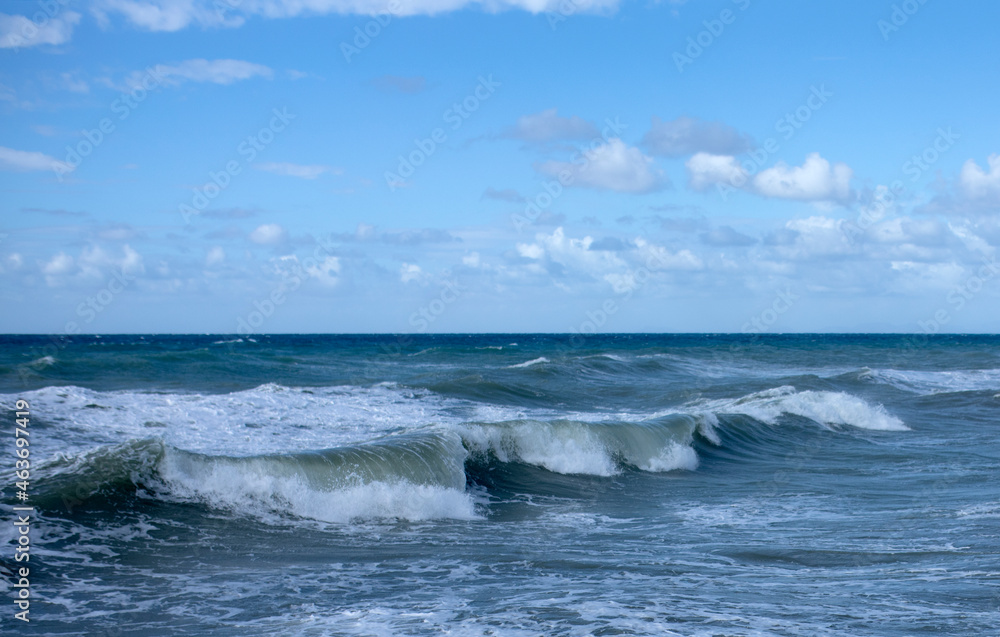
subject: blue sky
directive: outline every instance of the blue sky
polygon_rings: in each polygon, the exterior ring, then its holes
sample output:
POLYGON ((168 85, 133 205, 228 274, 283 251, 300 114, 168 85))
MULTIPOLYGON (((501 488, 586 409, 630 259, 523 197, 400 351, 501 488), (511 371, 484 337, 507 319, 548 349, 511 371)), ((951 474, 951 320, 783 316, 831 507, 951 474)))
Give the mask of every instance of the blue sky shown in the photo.
POLYGON ((996 3, 792 1, 456 0, 7 0, 0 2, 0 283, 6 303, 2 332, 408 332, 607 331, 784 332, 807 331, 996 332, 1000 305, 1000 153, 996 112, 1000 60, 995 50, 996 3))

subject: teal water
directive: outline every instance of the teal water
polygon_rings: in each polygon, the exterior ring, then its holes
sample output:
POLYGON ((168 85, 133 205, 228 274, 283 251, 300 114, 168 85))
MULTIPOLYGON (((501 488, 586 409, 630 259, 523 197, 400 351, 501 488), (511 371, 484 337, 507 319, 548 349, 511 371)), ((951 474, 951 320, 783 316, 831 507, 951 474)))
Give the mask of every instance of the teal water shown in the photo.
MULTIPOLYGON (((32 532, 32 623, 14 628, 28 635, 987 635, 1000 626, 1000 417, 1000 336, 797 335, 791 336, 663 335, 515 335, 426 336, 208 336, 0 337, 0 399, 11 422, 18 398, 32 405, 32 496, 39 513, 32 532)), ((3 520, 13 519, 13 454, 4 462, 3 520)), ((2 524, 3 557, 14 555, 15 530, 2 524)), ((12 601, 0 625, 12 627, 12 601)))

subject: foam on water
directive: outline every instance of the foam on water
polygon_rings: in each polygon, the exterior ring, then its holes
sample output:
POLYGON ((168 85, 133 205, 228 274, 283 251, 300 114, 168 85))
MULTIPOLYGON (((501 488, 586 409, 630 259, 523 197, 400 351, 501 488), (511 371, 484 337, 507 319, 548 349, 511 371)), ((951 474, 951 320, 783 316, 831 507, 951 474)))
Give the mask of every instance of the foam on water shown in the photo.
MULTIPOLYGON (((520 353, 471 350, 505 342, 463 338, 451 349, 439 339, 417 338, 411 350, 441 346, 414 358, 396 357, 364 387, 292 387, 323 382, 323 364, 332 359, 331 378, 347 378, 340 370, 363 365, 368 353, 353 337, 330 344, 259 337, 270 345, 237 344, 241 355, 208 366, 201 348, 168 354, 180 366, 155 377, 106 381, 97 365, 74 381, 128 391, 55 387, 0 397, 6 407, 22 396, 32 404, 32 500, 39 516, 32 528, 32 593, 40 634, 102 634, 118 628, 132 635, 399 635, 824 635, 994 634, 997 623, 995 554, 1000 506, 992 479, 998 454, 992 424, 1000 386, 986 370, 866 378, 859 367, 886 368, 891 355, 878 346, 784 338, 750 349, 727 369, 732 349, 665 347, 676 360, 636 360, 657 349, 654 336, 632 339, 636 347, 589 347, 572 356, 527 334, 520 353), (981 395, 933 396, 939 387, 986 389, 981 395), (199 362, 184 380, 174 376, 188 353, 199 362), (513 369, 499 367, 541 357, 555 362, 513 369), (64 494, 84 503, 62 507, 64 494), (837 363, 850 372, 830 377, 837 363)), ((927 370, 999 367, 974 342, 952 352, 946 344, 911 364, 927 370)), ((46 373, 59 383, 80 359, 71 346, 46 373)), ((11 556, 17 532, 0 524, 0 543, 11 556)), ((124 352, 126 362, 147 356, 133 348, 124 352)), ((0 504, 0 518, 14 519, 10 504, 0 504)), ((11 595, 10 582, 0 578, 0 593, 11 595)))
MULTIPOLYGON (((28 400, 34 412, 61 428, 60 450, 74 451, 100 444, 111 444, 157 435, 171 445, 193 451, 242 455, 266 452, 290 452, 320 449, 367 440, 383 433, 420 427, 430 422, 462 422, 462 416, 455 412, 469 407, 467 402, 442 397, 425 390, 410 390, 390 384, 371 387, 287 387, 266 383, 254 389, 223 394, 148 392, 127 390, 103 392, 73 386, 49 387, 20 394, 0 396, 0 403, 13 404, 19 397, 28 400)), ((512 411, 505 414, 498 412, 497 417, 512 417, 512 411)))
POLYGON ((260 467, 239 463, 214 463, 208 466, 193 465, 175 453, 167 453, 160 469, 162 478, 169 487, 172 496, 203 501, 211 506, 251 515, 270 522, 283 515, 335 523, 346 523, 359 519, 401 519, 412 521, 449 518, 472 519, 477 517, 473 496, 464 490, 437 485, 417 484, 404 480, 376 481, 326 489, 319 488, 301 475, 276 475, 260 467))
POLYGON ((71 502, 78 506, 100 493, 102 502, 138 494, 170 501, 198 501, 208 506, 271 521, 285 515, 328 522, 349 522, 357 518, 395 518, 413 520, 444 518, 470 519, 476 516, 473 493, 466 491, 464 464, 467 454, 458 435, 447 432, 420 435, 390 436, 365 444, 308 453, 238 457, 195 453, 178 449, 155 439, 138 440, 61 457, 38 467, 48 478, 38 496, 43 504, 52 507, 71 502))
POLYGON ((520 368, 524 368, 536 365, 550 362, 548 358, 542 357, 538 357, 538 358, 517 364, 506 366, 510 369, 520 368))
POLYGON ((593 430, 581 426, 577 427, 531 421, 526 421, 502 426, 462 427, 462 438, 474 453, 492 453, 502 462, 520 461, 547 469, 556 473, 610 476, 618 472, 616 464, 603 443, 593 430))
POLYGON ((57 361, 57 359, 50 355, 46 355, 30 362, 27 366, 37 369, 42 369, 54 365, 57 361))
POLYGON ((926 395, 971 391, 992 391, 1000 389, 1000 369, 935 371, 897 370, 891 369, 868 370, 866 376, 877 382, 888 384, 901 389, 926 395))
POLYGON ((956 513, 957 517, 975 519, 1000 518, 1000 502, 994 502, 990 503, 985 503, 963 508, 956 513))
POLYGON ((659 454, 638 466, 641 470, 655 472, 663 472, 681 469, 693 471, 698 467, 699 462, 697 454, 692 447, 676 443, 672 443, 662 450, 659 454))
POLYGON ((845 425, 863 429, 893 431, 910 430, 900 419, 888 413, 882 405, 871 405, 862 399, 843 392, 817 391, 798 391, 790 385, 748 394, 736 400, 719 400, 702 403, 702 408, 717 413, 743 414, 768 424, 777 424, 780 417, 786 414, 801 416, 825 425, 845 425))
POLYGON ((695 469, 698 463, 697 454, 691 446, 694 432, 700 428, 702 421, 688 416, 661 423, 596 423, 564 420, 546 421, 531 420, 502 423, 464 425, 458 428, 466 446, 473 455, 492 455, 502 462, 522 462, 562 474, 610 476, 620 473, 623 466, 654 472, 695 469))

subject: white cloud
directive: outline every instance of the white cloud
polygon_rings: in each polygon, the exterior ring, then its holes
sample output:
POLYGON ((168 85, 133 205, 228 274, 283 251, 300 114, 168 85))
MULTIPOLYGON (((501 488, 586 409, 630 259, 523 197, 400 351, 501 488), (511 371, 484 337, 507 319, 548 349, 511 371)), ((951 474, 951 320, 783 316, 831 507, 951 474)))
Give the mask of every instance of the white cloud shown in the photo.
POLYGON ((324 165, 302 165, 284 162, 265 162, 255 165, 256 169, 279 175, 295 177, 305 179, 314 179, 324 174, 332 174, 337 175, 342 174, 342 170, 335 167, 324 165))
POLYGON ((227 59, 208 60, 204 59, 190 59, 175 65, 155 65, 150 69, 132 72, 126 80, 126 84, 131 87, 141 86, 145 77, 152 76, 165 84, 178 85, 184 81, 203 82, 226 85, 255 77, 263 77, 269 79, 273 77, 273 70, 266 66, 241 60, 227 59))
POLYGON ((920 219, 916 220, 905 217, 894 217, 872 225, 866 234, 874 241, 885 244, 906 244, 932 246, 938 246, 943 244, 949 234, 947 226, 936 220, 930 219, 920 219))
POLYGON ((123 246, 124 258, 117 264, 126 272, 145 272, 142 256, 127 244, 123 246))
POLYGON ((716 184, 724 184, 736 187, 735 184, 746 184, 746 175, 736 158, 730 155, 716 155, 702 152, 696 154, 685 162, 689 175, 689 184, 692 189, 699 191, 703 191, 716 184))
POLYGON ((295 254, 278 257, 271 260, 276 273, 286 280, 294 277, 301 279, 305 277, 316 280, 322 286, 331 288, 336 286, 340 280, 341 265, 338 257, 332 256, 327 256, 318 261, 311 256, 301 261, 295 254))
POLYGON ((335 287, 339 281, 339 276, 341 269, 339 258, 334 256, 327 256, 320 263, 304 268, 308 275, 315 279, 322 285, 329 287, 335 287))
POLYGON ((697 153, 685 163, 689 173, 689 184, 692 189, 703 191, 715 185, 747 190, 763 197, 814 202, 833 202, 846 203, 854 196, 849 185, 854 172, 844 163, 832 164, 817 153, 809 154, 802 166, 789 166, 782 162, 762 171, 751 179, 734 156, 697 153))
POLYGON ((415 264, 403 263, 400 269, 400 281, 405 284, 414 281, 420 282, 426 278, 426 276, 418 265, 415 264))
POLYGON ((892 261, 891 267, 900 277, 899 285, 904 289, 910 291, 925 291, 929 289, 943 290, 955 287, 963 283, 963 277, 968 278, 967 270, 959 264, 952 262, 931 263, 908 261, 892 261))
POLYGON ((750 149, 750 140, 742 135, 735 129, 719 122, 708 122, 683 116, 671 121, 663 121, 654 116, 650 130, 643 136, 642 144, 654 155, 674 157, 702 152, 717 155, 734 155, 750 149))
POLYGON ((283 227, 277 224, 262 224, 249 234, 249 239, 255 243, 263 245, 274 244, 284 241, 286 233, 283 227))
POLYGON ((959 183, 964 195, 972 199, 979 199, 1000 198, 1000 154, 991 154, 987 159, 988 171, 984 171, 972 158, 964 163, 960 174, 959 183))
MULTIPOLYGON (((244 15, 258 15, 267 18, 283 18, 301 15, 346 14, 369 16, 387 12, 390 5, 386 0, 242 0, 242 2, 222 0, 99 0, 94 10, 99 19, 106 21, 108 14, 119 14, 136 26, 151 31, 176 31, 193 25, 234 27, 244 24, 244 15)), ((562 0, 400 0, 398 8, 393 12, 396 16, 440 14, 478 5, 487 11, 522 10, 535 14, 547 11, 557 11, 562 0)), ((573 0, 574 13, 606 12, 616 8, 621 0, 573 0)))
MULTIPOLYGON (((523 244, 519 243, 516 247, 519 255, 525 258, 533 259, 537 260, 543 258, 545 254, 544 248, 538 244, 523 244)), ((556 231, 562 233, 561 228, 556 231)))
POLYGON ((630 242, 620 242, 626 249, 616 251, 599 249, 592 237, 570 238, 560 226, 552 234, 538 233, 533 243, 520 243, 515 246, 520 256, 532 261, 521 267, 522 273, 539 276, 548 273, 556 277, 552 283, 563 289, 569 289, 562 281, 574 278, 590 281, 602 281, 610 284, 616 293, 623 293, 636 288, 644 284, 637 278, 640 268, 647 268, 653 272, 702 270, 705 266, 701 259, 688 249, 674 252, 639 237, 630 242))
POLYGON ((593 239, 590 235, 580 239, 568 238, 561 226, 550 235, 540 233, 536 235, 536 244, 517 244, 518 253, 527 258, 538 259, 546 258, 575 270, 580 270, 593 274, 601 274, 609 270, 623 267, 625 263, 613 252, 590 249, 593 239))
POLYGON ((84 80, 80 79, 71 73, 60 73, 60 84, 63 88, 72 92, 81 93, 89 93, 90 87, 88 83, 84 80))
POLYGON ((769 197, 807 201, 846 201, 851 195, 850 182, 853 172, 846 164, 840 163, 833 165, 817 153, 810 153, 801 167, 789 167, 783 163, 762 171, 754 179, 754 186, 759 195, 769 197))
POLYGON ((225 252, 223 248, 219 246, 214 246, 207 252, 205 264, 209 267, 223 263, 225 260, 225 252))
POLYGON ((29 47, 47 44, 52 45, 58 45, 69 41, 72 36, 73 28, 80 22, 81 14, 71 11, 66 11, 53 17, 48 16, 43 12, 39 12, 47 19, 34 22, 27 17, 20 15, 10 15, 0 13, 0 48, 10 48, 29 47))
POLYGON ((798 259, 808 259, 849 254, 855 252, 857 248, 851 243, 849 235, 843 229, 844 220, 830 218, 822 216, 813 216, 805 219, 794 219, 787 222, 785 228, 792 240, 777 247, 777 252, 787 258, 798 259))
POLYGON ((142 256, 127 244, 123 248, 123 256, 117 259, 110 256, 99 246, 94 245, 83 248, 79 256, 75 258, 62 252, 57 254, 41 265, 40 269, 50 287, 60 286, 74 279, 91 284, 111 276, 111 270, 116 269, 132 274, 143 273, 145 269, 142 256))
POLYGON ((618 138, 612 138, 609 142, 585 153, 583 162, 570 162, 548 161, 543 163, 538 167, 539 171, 547 175, 558 178, 561 173, 568 173, 572 186, 611 190, 621 192, 642 193, 660 189, 668 183, 665 177, 655 166, 652 158, 645 155, 637 148, 628 146, 618 138))
POLYGON ((47 275, 54 276, 68 274, 72 269, 74 265, 74 258, 61 252, 60 252, 49 261, 42 266, 42 272, 47 275))
POLYGON ((600 137, 600 133, 594 125, 579 117, 575 116, 567 118, 558 116, 556 107, 534 114, 526 115, 519 118, 514 126, 503 133, 505 137, 535 143, 541 143, 562 140, 582 140, 600 137))
POLYGON ((95 14, 100 22, 106 23, 108 13, 116 13, 122 15, 132 24, 145 30, 171 32, 183 29, 194 24, 204 27, 211 26, 240 26, 244 21, 242 16, 235 12, 223 11, 219 7, 237 6, 246 2, 219 0, 217 4, 203 0, 98 0, 93 7, 95 14))
POLYGON ((0 170, 17 171, 34 171, 59 170, 60 174, 64 172, 71 172, 75 168, 61 161, 40 152, 22 151, 0 146, 0 170))
POLYGON ((638 236, 634 241, 637 248, 639 259, 643 264, 649 264, 658 270, 699 270, 705 267, 701 259, 687 249, 683 249, 675 253, 671 252, 664 247, 652 243, 638 236))
POLYGON ((756 239, 739 232, 730 226, 723 225, 699 234, 701 241, 711 246, 720 247, 747 246, 757 243, 756 239))

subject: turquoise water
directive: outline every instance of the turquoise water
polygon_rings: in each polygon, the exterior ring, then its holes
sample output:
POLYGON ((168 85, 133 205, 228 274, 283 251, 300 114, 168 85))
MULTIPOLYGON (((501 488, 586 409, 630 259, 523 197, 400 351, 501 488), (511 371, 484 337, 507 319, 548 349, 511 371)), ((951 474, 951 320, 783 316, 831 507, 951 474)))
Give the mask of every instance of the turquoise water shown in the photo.
MULTIPOLYGON (((1000 515, 998 412, 1000 405, 1000 336, 845 336, 605 335, 581 337, 518 334, 429 336, 208 336, 0 337, 0 395, 10 421, 17 398, 32 405, 32 504, 40 511, 32 531, 32 623, 17 630, 39 635, 609 635, 994 635, 1000 620, 1000 515)), ((13 519, 13 454, 4 463, 3 519, 13 519)), ((0 538, 12 556, 17 533, 4 523, 0 538)), ((11 626, 15 606, 10 602, 2 625, 11 626)))

